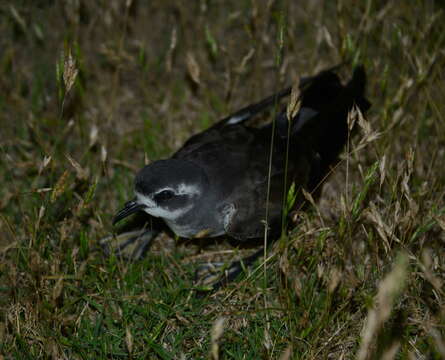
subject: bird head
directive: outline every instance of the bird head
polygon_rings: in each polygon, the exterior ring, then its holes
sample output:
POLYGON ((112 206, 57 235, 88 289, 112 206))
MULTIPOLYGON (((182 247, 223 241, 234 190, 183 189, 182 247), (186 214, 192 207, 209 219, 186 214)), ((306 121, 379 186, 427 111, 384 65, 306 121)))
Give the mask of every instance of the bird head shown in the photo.
POLYGON ((183 160, 173 159, 155 161, 141 169, 136 176, 135 181, 135 198, 125 204, 124 208, 117 213, 113 220, 113 224, 138 211, 143 211, 155 217, 159 217, 168 220, 173 221, 191 210, 196 205, 206 188, 208 183, 207 177, 202 169, 193 163, 183 160))

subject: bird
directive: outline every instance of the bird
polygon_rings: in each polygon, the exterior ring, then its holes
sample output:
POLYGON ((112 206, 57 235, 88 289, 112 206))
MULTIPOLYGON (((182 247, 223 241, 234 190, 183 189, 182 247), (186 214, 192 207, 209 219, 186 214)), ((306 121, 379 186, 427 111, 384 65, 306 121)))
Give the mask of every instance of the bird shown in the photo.
MULTIPOLYGON (((122 232, 118 235, 112 235, 102 240, 101 244, 107 253, 114 253, 133 260, 143 258, 154 238, 166 227, 178 237, 187 238, 210 238, 224 236, 243 242, 268 236, 273 239, 280 236, 287 213, 284 209, 288 192, 292 186, 299 200, 303 190, 312 193, 319 192, 323 183, 336 164, 348 138, 348 114, 354 106, 364 113, 372 106, 365 96, 366 74, 364 67, 360 65, 355 67, 349 81, 343 84, 336 72, 337 67, 321 71, 313 76, 301 77, 298 86, 289 86, 278 92, 225 117, 207 129, 190 137, 171 157, 155 161, 145 166, 136 174, 134 184, 134 197, 114 216, 113 225, 133 214, 142 215, 144 226, 140 229, 122 232), (289 106, 276 111, 280 99, 287 97, 294 92, 297 96, 295 102, 297 111, 289 112, 289 106), (253 119, 270 108, 275 108, 271 121, 259 125, 251 124, 253 119)), ((260 255, 261 248, 252 259, 260 255)))

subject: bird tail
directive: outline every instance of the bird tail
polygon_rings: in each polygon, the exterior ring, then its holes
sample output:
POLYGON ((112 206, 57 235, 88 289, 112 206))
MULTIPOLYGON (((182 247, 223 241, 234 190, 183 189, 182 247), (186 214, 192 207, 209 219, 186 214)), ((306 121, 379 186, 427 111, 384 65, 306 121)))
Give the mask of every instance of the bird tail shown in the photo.
POLYGON ((314 77, 310 83, 304 83, 300 86, 301 96, 301 108, 300 112, 293 121, 293 134, 300 138, 305 137, 310 139, 312 149, 321 157, 322 167, 328 167, 334 163, 345 145, 348 138, 348 115, 352 108, 356 105, 363 114, 368 110, 371 104, 365 97, 366 79, 366 73, 363 66, 356 67, 350 80, 346 85, 342 85, 338 76, 333 71, 325 71, 314 77), (310 113, 312 118, 306 120, 304 115, 310 113))
POLYGON ((301 107, 299 112, 292 121, 291 137, 298 143, 304 143, 306 148, 310 148, 317 159, 318 166, 314 167, 314 172, 311 176, 310 187, 316 189, 329 173, 331 168, 338 162, 338 157, 345 146, 349 135, 348 114, 355 105, 363 114, 372 106, 365 96, 366 83, 367 79, 365 70, 363 66, 357 66, 354 71, 350 81, 343 86, 337 74, 330 70, 321 72, 308 81, 300 83, 301 101, 301 107))

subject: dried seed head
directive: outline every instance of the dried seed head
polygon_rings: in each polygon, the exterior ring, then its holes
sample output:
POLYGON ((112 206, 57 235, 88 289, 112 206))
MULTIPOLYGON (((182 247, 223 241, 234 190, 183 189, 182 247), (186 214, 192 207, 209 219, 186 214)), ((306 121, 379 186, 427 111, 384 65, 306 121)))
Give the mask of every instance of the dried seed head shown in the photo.
POLYGON ((99 129, 98 128, 94 123, 91 127, 89 137, 89 147, 93 147, 96 143, 98 139, 98 133, 99 129))
POLYGON ((57 182, 53 189, 51 196, 51 202, 54 202, 65 190, 68 176, 69 172, 66 170, 60 177, 57 182))
POLYGON ((70 155, 66 154, 65 155, 66 157, 74 168, 76 172, 76 175, 79 180, 86 180, 88 177, 88 171, 87 169, 83 169, 79 163, 73 159, 70 155))
POLYGON ((45 155, 43 160, 41 164, 40 165, 39 170, 39 174, 43 173, 42 172, 48 165, 51 161, 52 157, 51 156, 47 156, 45 155))
POLYGON ((71 89, 76 79, 78 72, 78 71, 75 60, 72 56, 70 51, 67 52, 69 53, 65 56, 64 61, 63 82, 64 80, 65 90, 67 94, 71 89))
POLYGON ((188 51, 186 58, 186 62, 189 75, 192 80, 198 85, 200 84, 200 69, 195 57, 194 57, 193 53, 189 52, 188 51))
POLYGON ((342 274, 338 268, 337 267, 333 267, 330 271, 328 283, 328 289, 329 293, 333 293, 338 286, 341 280, 342 274))
POLYGON ((100 155, 102 163, 105 163, 107 159, 107 150, 105 146, 103 144, 101 147, 101 153, 100 155))
MULTIPOLYGON (((291 93, 290 100, 287 106, 286 112, 288 121, 291 121, 296 115, 300 109, 301 108, 301 104, 300 91, 299 86, 297 85, 293 85, 291 93)), ((297 84, 300 82, 297 79, 297 84)))
POLYGON ((351 131, 354 127, 357 120, 357 108, 355 105, 348 113, 347 119, 348 127, 349 131, 351 131))
POLYGON ((382 158, 379 165, 380 177, 380 188, 381 188, 385 179, 386 175, 386 161, 387 159, 385 154, 382 158))

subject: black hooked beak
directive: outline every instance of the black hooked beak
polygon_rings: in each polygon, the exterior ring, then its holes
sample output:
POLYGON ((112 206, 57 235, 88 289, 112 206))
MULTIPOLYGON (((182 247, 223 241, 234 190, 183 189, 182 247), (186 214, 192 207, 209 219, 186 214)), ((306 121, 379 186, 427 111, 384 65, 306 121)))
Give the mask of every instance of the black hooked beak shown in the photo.
POLYGON ((146 205, 138 203, 133 200, 126 203, 125 202, 124 208, 119 211, 114 217, 112 223, 114 225, 121 220, 136 212, 141 210, 145 208, 147 206, 146 205))

